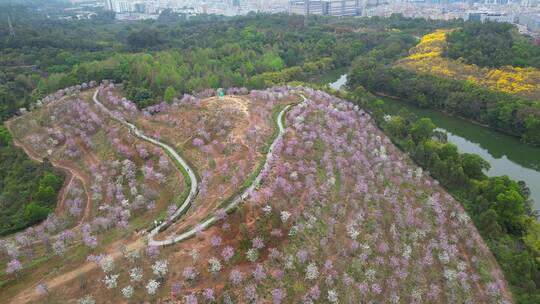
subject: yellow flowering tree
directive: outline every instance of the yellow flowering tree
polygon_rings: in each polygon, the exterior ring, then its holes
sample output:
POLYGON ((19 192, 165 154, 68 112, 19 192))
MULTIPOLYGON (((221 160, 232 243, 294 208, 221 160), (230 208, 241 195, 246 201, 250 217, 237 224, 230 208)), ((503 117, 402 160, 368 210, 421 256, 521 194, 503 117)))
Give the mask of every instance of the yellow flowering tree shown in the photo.
POLYGON ((540 98, 540 70, 531 67, 525 68, 507 66, 499 68, 481 68, 476 65, 464 63, 462 60, 455 60, 445 57, 444 54, 448 47, 447 36, 450 30, 438 30, 422 37, 417 45, 410 50, 410 55, 398 62, 398 65, 419 72, 432 74, 455 79, 467 80, 490 89, 508 93, 521 95, 527 97, 540 98))

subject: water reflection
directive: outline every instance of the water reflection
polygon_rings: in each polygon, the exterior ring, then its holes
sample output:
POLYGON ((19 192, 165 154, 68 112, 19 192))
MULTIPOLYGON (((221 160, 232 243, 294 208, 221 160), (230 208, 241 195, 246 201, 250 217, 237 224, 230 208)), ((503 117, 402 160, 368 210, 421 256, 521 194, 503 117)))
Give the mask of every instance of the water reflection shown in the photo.
POLYGON ((389 113, 396 113, 401 108, 405 108, 414 113, 419 117, 428 117, 432 119, 437 126, 452 134, 455 138, 460 137, 465 139, 479 146, 482 150, 486 150, 489 155, 496 159, 505 157, 521 166, 535 170, 540 170, 540 148, 531 146, 523 143, 518 139, 514 137, 500 133, 464 120, 448 116, 436 111, 417 107, 394 99, 379 97, 385 101, 389 113))
MULTIPOLYGON (((527 145, 523 143, 517 138, 497 132, 461 119, 448 116, 437 111, 420 108, 398 100, 384 97, 379 97, 385 101, 386 111, 390 114, 396 114, 401 108, 405 108, 414 113, 419 117, 429 117, 439 128, 447 133, 449 142, 455 144, 461 153, 474 153, 479 155, 491 164, 491 169, 486 173, 490 176, 508 175, 511 179, 525 181, 531 192, 531 197, 535 202, 535 209, 540 211, 540 148, 527 145)), ((341 70, 328 73, 323 78, 333 89, 342 89, 347 80, 346 70, 341 70)))
POLYGON ((338 90, 342 89, 346 85, 347 79, 347 74, 342 74, 337 80, 329 84, 330 87, 336 90, 338 90))
POLYGON ((414 113, 419 117, 429 117, 439 128, 447 133, 449 141, 457 146, 460 152, 470 153, 474 153, 479 155, 491 164, 491 169, 486 173, 491 176, 507 175, 513 179, 525 181, 531 192, 531 197, 535 202, 535 209, 540 210, 540 148, 530 146, 523 143, 517 138, 503 134, 458 118, 448 116, 434 110, 424 109, 393 99, 380 97, 385 101, 385 105, 388 113, 393 114, 397 113, 401 108, 405 108, 414 113))

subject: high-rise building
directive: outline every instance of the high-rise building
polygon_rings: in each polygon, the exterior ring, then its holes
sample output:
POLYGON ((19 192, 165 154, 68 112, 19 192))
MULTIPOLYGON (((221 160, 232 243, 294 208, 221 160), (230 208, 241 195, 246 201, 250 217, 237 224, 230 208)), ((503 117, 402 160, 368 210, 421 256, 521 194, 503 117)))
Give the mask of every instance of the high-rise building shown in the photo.
POLYGON ((310 15, 323 15, 323 8, 322 1, 290 1, 289 6, 289 11, 292 15, 293 14, 305 15, 306 13, 310 15))
POLYGON ((528 30, 538 32, 540 32, 540 15, 534 13, 530 14, 526 13, 524 14, 520 14, 518 18, 519 20, 519 24, 526 26, 528 30))
POLYGON ((352 16, 359 15, 361 10, 360 3, 361 5, 361 1, 357 0, 349 0, 347 1, 324 1, 324 7, 323 11, 324 15, 337 16, 352 16))
POLYGON ((147 8, 145 3, 143 2, 137 2, 133 4, 133 8, 135 12, 140 13, 145 13, 147 12, 147 8))
POLYGON ((115 12, 120 13, 132 12, 134 11, 132 3, 127 1, 113 1, 114 5, 114 10, 115 12))
POLYGON ((105 9, 108 10, 112 11, 114 10, 113 1, 114 0, 105 0, 105 9))
POLYGON ((306 13, 310 15, 342 16, 353 16, 361 14, 363 1, 357 0, 291 0, 289 3, 289 12, 292 14, 296 14, 305 15, 306 13))

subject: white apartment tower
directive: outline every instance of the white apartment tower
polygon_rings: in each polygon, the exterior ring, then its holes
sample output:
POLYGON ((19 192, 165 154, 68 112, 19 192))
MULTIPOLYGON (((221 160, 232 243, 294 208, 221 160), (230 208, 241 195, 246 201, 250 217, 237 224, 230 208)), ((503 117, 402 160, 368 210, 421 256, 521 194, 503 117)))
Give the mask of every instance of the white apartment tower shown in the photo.
POLYGON ((291 0, 289 3, 289 11, 291 14, 310 15, 343 16, 355 16, 360 14, 364 3, 360 0, 291 0))
POLYGON ((114 0, 105 0, 105 9, 111 11, 113 11, 114 10, 113 1, 114 0))

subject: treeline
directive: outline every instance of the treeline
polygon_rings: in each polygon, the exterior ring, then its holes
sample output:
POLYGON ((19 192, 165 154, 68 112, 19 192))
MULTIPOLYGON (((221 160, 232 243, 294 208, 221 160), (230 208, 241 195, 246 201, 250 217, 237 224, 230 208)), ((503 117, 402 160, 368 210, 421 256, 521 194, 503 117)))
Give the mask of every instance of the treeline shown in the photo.
MULTIPOLYGON (((53 74, 38 83, 36 90, 40 95, 63 86, 67 83, 78 83, 95 79, 112 79, 125 84, 128 97, 142 107, 159 102, 163 99, 169 101, 180 94, 203 90, 207 88, 232 87, 247 87, 251 89, 259 89, 296 80, 303 80, 336 68, 346 66, 356 57, 368 53, 376 53, 383 57, 396 59, 405 54, 415 41, 412 35, 397 31, 391 31, 356 33, 349 30, 337 31, 339 25, 329 24, 324 19, 312 21, 316 24, 320 21, 320 27, 304 28, 302 19, 288 16, 260 16, 259 15, 215 23, 193 22, 200 25, 188 34, 182 29, 175 30, 173 35, 185 35, 181 44, 175 40, 166 42, 167 38, 152 38, 161 40, 164 45, 173 45, 177 43, 184 49, 171 49, 150 53, 140 53, 118 54, 106 60, 87 62, 76 65, 70 73, 53 74), (185 45, 186 41, 191 41, 190 46, 185 45)), ((141 40, 149 34, 137 38, 137 44, 146 45, 141 40)))
POLYGON ((540 146, 540 103, 505 93, 497 92, 482 88, 468 81, 456 80, 418 73, 400 68, 385 66, 370 58, 363 58, 356 61, 353 66, 352 72, 349 77, 349 86, 353 88, 360 85, 373 92, 378 92, 397 97, 421 107, 432 108, 471 120, 519 137, 525 142, 540 146))
POLYGON ((457 147, 446 140, 446 134, 436 130, 436 127, 429 118, 418 118, 414 114, 403 109, 396 115, 390 117, 385 115, 385 106, 383 101, 368 93, 364 88, 359 86, 352 93, 348 93, 346 97, 371 110, 372 114, 379 125, 399 147, 408 153, 415 162, 426 170, 457 198, 461 201, 501 266, 510 285, 517 303, 540 303, 540 225, 532 208, 532 202, 529 198, 529 190, 524 183, 511 180, 507 176, 495 177, 487 177, 483 172, 489 169, 489 163, 476 154, 459 153, 457 147))
POLYGON ((64 177, 60 172, 55 171, 50 163, 46 160, 42 163, 38 163, 30 160, 22 150, 12 144, 12 140, 10 134, 4 127, 0 127, 0 236, 6 235, 23 229, 44 220, 55 207, 58 194, 62 186, 64 177))
POLYGON ((50 78, 43 82, 45 89, 60 86, 65 80, 79 82, 95 79, 111 79, 125 84, 127 95, 132 100, 140 107, 145 107, 157 103, 163 99, 169 102, 180 94, 203 90, 207 88, 234 87, 265 88, 278 83, 283 83, 333 69, 337 66, 335 62, 331 57, 325 57, 319 60, 307 62, 303 66, 286 67, 285 62, 277 52, 271 51, 260 53, 250 50, 243 49, 239 44, 230 44, 218 49, 200 48, 187 51, 164 51, 153 54, 137 54, 117 55, 105 61, 82 64, 76 67, 73 72, 61 78, 50 78))
POLYGON ((302 80, 332 68, 348 66, 355 57, 366 54, 395 59, 405 55, 415 43, 415 36, 453 24, 446 21, 430 21, 393 16, 389 18, 329 18, 313 16, 307 29, 301 16, 253 14, 241 17, 199 16, 188 19, 168 13, 158 20, 118 23, 105 14, 99 14, 95 20, 71 21, 50 20, 25 8, 10 8, 15 35, 11 36, 7 22, 7 11, 0 4, 0 100, 0 116, 2 120, 12 116, 21 108, 55 90, 85 81, 107 78, 125 82, 130 91, 129 97, 144 105, 161 101, 167 88, 168 96, 211 87, 243 86, 258 88, 298 79, 302 80))
MULTIPOLYGON (((106 27, 112 27, 113 20, 100 14, 95 19, 76 22, 61 21, 47 18, 46 14, 42 11, 38 12, 34 8, 20 5, 15 6, 0 2, 0 120, 4 120, 14 115, 19 108, 26 107, 37 99, 36 88, 40 85, 40 81, 48 77, 59 78, 58 74, 70 72, 75 65, 84 62, 105 59, 113 54, 117 45, 114 32, 106 31, 106 27), (8 25, 8 17, 10 18, 13 31, 8 25)), ((65 85, 74 85, 68 81, 65 81, 65 85)))
POLYGON ((463 27, 451 32, 448 37, 449 46, 447 52, 448 57, 455 59, 462 58, 468 63, 489 67, 499 67, 507 65, 525 67, 529 66, 540 67, 540 47, 533 45, 529 40, 518 33, 514 26, 508 23, 492 22, 470 22, 464 23, 463 27))

